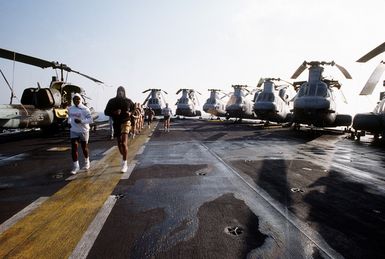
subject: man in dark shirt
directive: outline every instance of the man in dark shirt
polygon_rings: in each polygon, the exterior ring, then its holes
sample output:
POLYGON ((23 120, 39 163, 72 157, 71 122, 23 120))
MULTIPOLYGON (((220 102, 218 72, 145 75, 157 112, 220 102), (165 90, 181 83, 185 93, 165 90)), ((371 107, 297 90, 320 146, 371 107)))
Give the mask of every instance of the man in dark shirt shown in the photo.
POLYGON ((130 131, 131 124, 130 120, 131 114, 135 108, 134 103, 130 99, 126 97, 125 90, 123 86, 119 86, 117 90, 117 96, 109 100, 106 107, 104 112, 106 116, 110 116, 112 118, 113 122, 114 135, 117 139, 118 147, 121 154, 122 155, 121 172, 124 173, 128 170, 127 159, 127 155, 128 145, 127 147, 128 134, 130 131))

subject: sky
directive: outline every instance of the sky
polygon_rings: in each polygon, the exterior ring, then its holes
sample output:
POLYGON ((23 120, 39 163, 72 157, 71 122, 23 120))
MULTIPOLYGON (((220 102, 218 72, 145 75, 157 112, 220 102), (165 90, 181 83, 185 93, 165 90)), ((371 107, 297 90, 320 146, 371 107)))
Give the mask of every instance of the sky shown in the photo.
MULTIPOLYGON (((218 88, 230 93, 232 84, 244 84, 255 87, 261 77, 278 77, 290 81, 290 77, 303 61, 334 61, 348 70, 354 79, 347 81, 335 67, 325 69, 324 76, 339 80, 348 104, 341 103, 339 112, 354 113, 371 111, 378 100, 378 92, 384 89, 380 83, 372 96, 357 96, 377 64, 385 58, 385 52, 366 63, 356 63, 357 59, 385 41, 385 29, 383 15, 385 11, 385 2, 381 0, 354 1, 350 0, 189 0, 120 0, 106 1, 96 0, 68 1, 50 0, 24 0, 4 1, 0 2, 0 20, 1 48, 47 60, 66 64, 73 69, 103 81, 103 86, 73 73, 69 74, 67 80, 84 88, 88 96, 92 98, 91 105, 99 111, 103 111, 108 100, 116 95, 116 88, 121 85, 125 87, 128 97, 134 101, 143 102, 147 95, 141 92, 150 88, 160 88, 168 92, 167 101, 174 105, 178 97, 176 93, 179 88, 192 88, 203 94, 199 97, 201 106, 209 96, 207 89, 218 88)), ((7 60, 0 58, 0 68, 14 88, 16 95, 21 99, 22 92, 26 87, 48 86, 54 71, 7 60)), ((10 92, 4 80, 0 77, 0 103, 9 103, 10 92)), ((308 74, 304 72, 297 80, 306 80, 308 74)))

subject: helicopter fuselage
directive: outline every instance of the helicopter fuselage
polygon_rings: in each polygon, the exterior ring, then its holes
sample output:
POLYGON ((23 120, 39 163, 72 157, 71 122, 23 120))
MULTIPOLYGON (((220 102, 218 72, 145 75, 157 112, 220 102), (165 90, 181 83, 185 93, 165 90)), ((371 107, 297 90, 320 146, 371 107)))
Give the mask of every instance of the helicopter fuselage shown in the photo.
POLYGON ((267 81, 264 85, 264 89, 258 96, 254 104, 254 111, 258 119, 276 122, 286 122, 291 120, 291 114, 290 110, 289 99, 292 98, 288 93, 287 89, 275 90, 274 86, 271 82, 267 81))
POLYGON ((54 112, 54 108, 42 109, 38 109, 32 105, 26 105, 14 104, 12 105, 0 105, 0 128, 35 128, 48 127, 53 124, 55 119, 54 112))
POLYGON ((256 119, 255 112, 254 114, 253 107, 253 102, 250 100, 246 98, 246 94, 244 93, 242 88, 240 88, 234 87, 234 92, 232 96, 230 98, 226 106, 226 117, 229 118, 237 118, 241 119, 243 118, 252 119, 256 119))
POLYGON ((355 115, 353 121, 353 125, 352 127, 357 131, 367 131, 374 134, 382 134, 382 138, 383 137, 385 136, 385 97, 383 97, 372 112, 368 113, 360 113, 355 115))
POLYGON ((201 116, 201 111, 197 109, 197 106, 198 102, 195 96, 195 92, 193 90, 189 89, 182 89, 182 96, 178 99, 177 104, 176 115, 182 116, 189 117, 201 116))
POLYGON ((208 98, 203 106, 203 110, 207 113, 211 114, 213 116, 221 117, 225 117, 226 115, 226 107, 224 103, 219 96, 218 90, 211 90, 210 97, 211 98, 208 98))

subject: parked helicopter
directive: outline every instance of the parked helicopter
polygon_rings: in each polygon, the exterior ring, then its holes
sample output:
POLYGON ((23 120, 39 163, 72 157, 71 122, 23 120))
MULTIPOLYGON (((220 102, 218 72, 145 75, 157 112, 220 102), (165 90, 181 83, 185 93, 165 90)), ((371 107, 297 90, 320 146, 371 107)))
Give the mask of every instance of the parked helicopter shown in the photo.
POLYGON ((226 119, 234 118, 238 118, 240 122, 243 118, 252 119, 256 119, 256 116, 253 110, 253 102, 257 97, 259 92, 257 91, 254 96, 253 100, 248 99, 247 96, 253 94, 254 92, 247 89, 248 85, 231 85, 234 89, 233 93, 230 97, 227 103, 226 108, 226 119))
POLYGON ((152 108, 154 111, 156 116, 160 116, 162 112, 162 109, 165 108, 165 104, 167 103, 164 97, 162 92, 166 93, 164 94, 169 94, 165 91, 160 89, 148 89, 142 92, 143 93, 150 92, 149 94, 143 103, 143 105, 147 105, 148 108, 152 108))
POLYGON ((292 114, 290 110, 292 109, 292 100, 296 93, 292 84, 279 78, 263 78, 258 82, 257 88, 259 88, 263 85, 263 89, 260 93, 255 101, 254 106, 254 111, 258 119, 280 123, 288 122, 292 122, 292 114), (277 85, 276 83, 281 81, 287 83, 282 85, 277 85))
POLYGON ((227 97, 229 95, 218 89, 208 89, 209 92, 210 90, 210 97, 208 98, 203 106, 203 110, 207 113, 211 114, 211 116, 221 117, 225 117, 226 115, 226 106, 224 100, 223 102, 223 98, 227 97))
MULTIPOLYGON (((57 62, 52 62, 0 48, 0 57, 6 59, 44 68, 50 67, 54 69, 59 69, 61 73, 61 80, 57 80, 57 78, 53 76, 49 88, 41 88, 39 84, 37 88, 26 88, 23 92, 20 102, 22 104, 12 104, 12 99, 15 94, 11 90, 11 100, 10 104, 0 105, 0 128, 5 129, 17 128, 18 129, 31 128, 54 129, 60 127, 67 118, 67 106, 71 105, 73 94, 78 93, 82 95, 84 100, 86 99, 85 92, 81 87, 65 82, 63 76, 63 71, 76 73, 89 79, 97 83, 104 83, 99 80, 74 70, 64 64, 60 64, 57 62)), ((92 107, 90 107, 91 112, 94 119, 98 116, 92 107)))
POLYGON ((176 92, 177 96, 180 92, 182 92, 182 96, 178 99, 176 105, 177 105, 176 114, 177 115, 181 116, 190 117, 201 116, 201 112, 199 109, 199 102, 197 97, 195 93, 201 94, 200 93, 192 89, 180 89, 176 92))
MULTIPOLYGON (((383 140, 385 136, 385 92, 380 92, 380 100, 377 104, 372 112, 366 113, 360 113, 355 115, 353 121, 353 127, 355 130, 354 134, 357 138, 359 140, 361 136, 365 135, 365 131, 372 133, 375 139, 379 139, 380 134, 383 140)), ((362 90, 360 95, 371 95, 376 86, 379 81, 385 70, 385 62, 381 61, 379 65, 375 69, 369 78, 362 90)), ((359 62, 366 62, 385 51, 385 42, 380 45, 356 61, 359 62)), ((385 80, 383 84, 385 87, 385 80)))
POLYGON ((315 61, 308 62, 304 61, 290 78, 295 79, 309 66, 309 74, 308 81, 296 82, 293 84, 300 85, 299 90, 294 100, 293 109, 293 122, 296 123, 296 127, 298 130, 300 124, 312 125, 316 127, 325 127, 350 126, 353 118, 347 114, 338 114, 337 109, 336 91, 341 89, 341 84, 335 80, 330 80, 323 77, 324 66, 328 65, 337 67, 347 79, 351 79, 352 77, 345 68, 333 62, 315 61))

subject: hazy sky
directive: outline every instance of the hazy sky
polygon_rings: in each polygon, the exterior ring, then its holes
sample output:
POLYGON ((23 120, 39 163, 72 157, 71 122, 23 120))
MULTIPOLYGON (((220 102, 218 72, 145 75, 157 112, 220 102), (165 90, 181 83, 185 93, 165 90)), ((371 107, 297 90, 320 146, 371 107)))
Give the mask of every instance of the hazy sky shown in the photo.
MULTIPOLYGON (((24 0, 4 1, 0 3, 1 14, 0 19, 1 47, 7 49, 46 60, 64 63, 76 70, 101 80, 109 86, 98 85, 75 74, 70 74, 68 80, 83 87, 92 99, 92 104, 98 111, 103 111, 109 98, 115 96, 117 86, 124 85, 130 99, 142 102, 147 96, 141 92, 149 88, 161 88, 168 92, 167 99, 172 105, 177 101, 176 91, 181 88, 194 88, 203 94, 200 98, 201 105, 208 97, 208 88, 218 88, 231 92, 231 84, 245 84, 255 87, 260 77, 279 77, 287 80, 304 60, 333 61, 343 66, 352 74, 354 80, 346 80, 335 68, 326 70, 324 75, 330 75, 342 83, 342 89, 352 108, 343 108, 351 111, 372 109, 379 94, 371 97, 357 97, 359 92, 374 69, 381 60, 385 60, 385 53, 364 64, 355 63, 358 58, 385 41, 385 28, 384 24, 385 0, 356 1, 352 0, 253 0, 140 0, 134 1, 60 0, 24 0)), ((1 59, 0 68, 12 83, 19 99, 25 87, 35 87, 37 82, 46 87, 54 73, 52 69, 44 69, 1 59)), ((9 92, 4 80, 0 78, 0 103, 9 103, 9 92)), ((307 73, 303 73, 298 80, 307 79, 307 73)))

